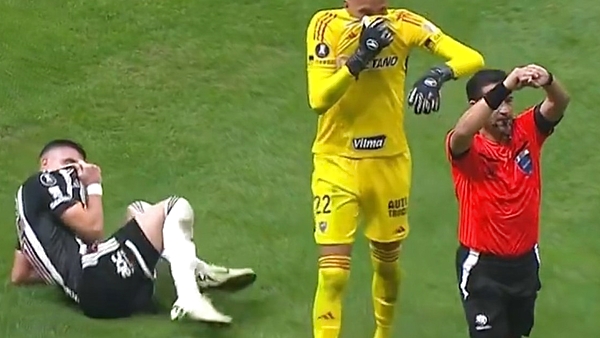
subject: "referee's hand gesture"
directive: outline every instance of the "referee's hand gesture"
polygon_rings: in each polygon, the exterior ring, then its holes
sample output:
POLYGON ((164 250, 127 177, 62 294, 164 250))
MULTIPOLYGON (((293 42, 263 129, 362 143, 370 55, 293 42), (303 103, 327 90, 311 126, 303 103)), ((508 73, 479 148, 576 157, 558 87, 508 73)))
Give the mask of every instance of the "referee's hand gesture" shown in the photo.
POLYGON ((535 69, 525 66, 527 67, 520 67, 514 68, 510 74, 506 78, 503 83, 506 88, 512 91, 519 90, 526 86, 531 86, 533 79, 538 75, 535 69))
POLYGON ((525 68, 529 70, 532 74, 531 78, 527 85, 534 88, 540 88, 545 86, 549 84, 552 79, 552 75, 543 67, 536 64, 531 64, 525 67, 525 68))

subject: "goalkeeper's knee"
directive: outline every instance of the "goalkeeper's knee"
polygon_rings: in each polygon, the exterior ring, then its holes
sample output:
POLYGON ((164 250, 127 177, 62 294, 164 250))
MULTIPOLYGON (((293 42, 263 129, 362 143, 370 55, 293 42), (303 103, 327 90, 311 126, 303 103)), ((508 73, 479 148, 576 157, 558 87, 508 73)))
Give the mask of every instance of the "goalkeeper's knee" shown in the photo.
POLYGON ((324 256, 319 259, 319 285, 322 290, 326 292, 329 296, 334 297, 342 294, 344 291, 348 282, 350 273, 350 257, 346 256, 324 256))
POLYGON ((399 265, 400 247, 395 247, 379 248, 375 245, 371 245, 371 255, 374 273, 390 284, 400 284, 400 269, 399 265))

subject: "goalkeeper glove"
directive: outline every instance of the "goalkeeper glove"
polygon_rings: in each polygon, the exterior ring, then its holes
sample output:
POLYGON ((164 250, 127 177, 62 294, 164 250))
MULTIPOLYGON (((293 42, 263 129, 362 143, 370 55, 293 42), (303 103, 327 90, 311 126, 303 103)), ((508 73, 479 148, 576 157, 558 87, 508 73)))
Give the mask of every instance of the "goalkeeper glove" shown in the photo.
POLYGON ((392 32, 387 26, 384 18, 378 18, 370 22, 369 23, 366 17, 363 20, 363 26, 359 40, 359 47, 351 57, 347 60, 346 65, 352 75, 356 78, 358 78, 359 73, 366 69, 368 65, 383 49, 391 44, 393 40, 393 36, 392 32))
POLYGON ((444 82, 454 78, 453 70, 446 66, 440 66, 431 69, 414 84, 413 88, 410 92, 408 98, 408 105, 412 107, 414 106, 414 114, 429 114, 432 112, 438 112, 440 105, 440 91, 444 82))

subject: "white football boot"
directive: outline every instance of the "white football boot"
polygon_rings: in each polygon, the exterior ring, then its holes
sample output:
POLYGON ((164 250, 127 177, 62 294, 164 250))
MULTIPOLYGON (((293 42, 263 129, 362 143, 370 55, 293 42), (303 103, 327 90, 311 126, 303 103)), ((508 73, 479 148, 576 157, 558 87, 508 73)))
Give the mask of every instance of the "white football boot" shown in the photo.
POLYGON ((214 323, 228 324, 232 322, 232 318, 219 312, 219 311, 214 308, 209 298, 204 295, 201 295, 201 299, 192 300, 188 299, 179 299, 174 303, 170 313, 171 319, 172 321, 188 318, 192 320, 214 323))
POLYGON ((229 291, 238 291, 248 287, 254 283, 257 277, 256 273, 250 268, 228 268, 206 263, 204 264, 200 264, 196 271, 198 278, 198 284, 201 289, 219 289, 229 291))

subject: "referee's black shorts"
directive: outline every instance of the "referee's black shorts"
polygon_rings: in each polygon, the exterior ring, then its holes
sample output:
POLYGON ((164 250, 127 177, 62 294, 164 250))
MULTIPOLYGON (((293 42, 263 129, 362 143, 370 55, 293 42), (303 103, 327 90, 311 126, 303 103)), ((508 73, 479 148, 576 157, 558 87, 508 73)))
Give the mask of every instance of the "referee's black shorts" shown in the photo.
POLYGON ((539 254, 537 246, 527 253, 519 257, 511 258, 506 258, 480 253, 460 245, 457 251, 456 264, 458 284, 471 338, 500 338, 529 336, 534 324, 534 311, 537 294, 541 287, 539 275, 539 254))

